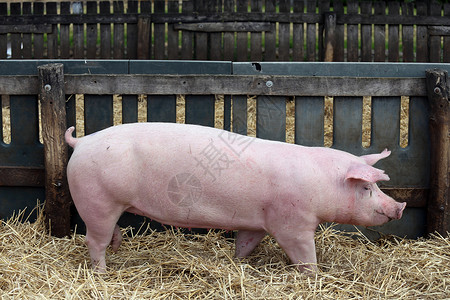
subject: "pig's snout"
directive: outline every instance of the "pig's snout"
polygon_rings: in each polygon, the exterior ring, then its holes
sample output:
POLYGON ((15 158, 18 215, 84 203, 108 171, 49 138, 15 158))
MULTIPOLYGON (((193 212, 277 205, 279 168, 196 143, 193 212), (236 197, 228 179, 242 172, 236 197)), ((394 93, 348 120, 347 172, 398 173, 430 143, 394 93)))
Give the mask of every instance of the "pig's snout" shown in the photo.
POLYGON ((395 202, 393 206, 390 208, 385 209, 383 213, 389 220, 389 221, 395 219, 399 219, 402 217, 403 211, 406 206, 406 202, 401 203, 397 202, 395 202))
POLYGON ((398 203, 398 206, 396 211, 396 215, 395 219, 400 219, 402 216, 404 210, 406 206, 406 202, 402 202, 404 203, 398 203))

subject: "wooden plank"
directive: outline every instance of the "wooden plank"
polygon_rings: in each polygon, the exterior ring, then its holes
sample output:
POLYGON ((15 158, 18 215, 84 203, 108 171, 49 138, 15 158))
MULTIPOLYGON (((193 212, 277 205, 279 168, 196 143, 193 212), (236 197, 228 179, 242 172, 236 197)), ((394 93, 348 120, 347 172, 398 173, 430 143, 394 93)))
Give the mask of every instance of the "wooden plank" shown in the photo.
POLYGON ((45 183, 45 169, 42 167, 18 167, 4 166, 0 166, 0 186, 16 186, 21 187, 25 186, 30 187, 44 187, 45 183))
MULTIPOLYGON (((278 61, 290 61, 290 57, 289 53, 290 47, 290 23, 285 22, 281 22, 277 25, 279 26, 279 30, 278 34, 279 38, 278 55, 278 61)), ((290 14, 290 0, 279 0, 279 13, 285 15, 290 14)))
POLYGON ((324 146, 324 97, 295 97, 295 143, 306 146, 324 146))
MULTIPOLYGON (((429 50, 429 61, 432 62, 441 62, 441 37, 439 36, 429 36, 429 42, 428 40, 429 50)), ((441 7, 440 3, 434 1, 430 3, 429 4, 429 9, 430 15, 440 15, 441 13, 441 7)))
POLYGON ((407 202, 407 207, 411 207, 418 208, 426 207, 427 203, 427 200, 429 196, 429 189, 421 188, 399 188, 381 188, 382 191, 394 199, 399 202, 407 202))
MULTIPOLYGON (((314 23, 308 23, 307 26, 307 31, 306 52, 306 60, 309 61, 316 61, 316 24, 314 23)), ((314 0, 308 0, 307 3, 307 9, 308 13, 315 13, 316 9, 316 1, 314 0)))
MULTIPOLYGON (((335 43, 333 61, 344 61, 344 57, 345 53, 344 54, 345 46, 345 35, 344 33, 345 29, 345 25, 343 24, 337 24, 335 30, 335 43)), ((337 15, 342 14, 344 14, 344 10, 343 1, 334 1, 333 6, 334 11, 337 15)))
MULTIPOLYGON (((73 94, 186 94, 206 95, 215 94, 240 95, 247 94, 253 95, 302 96, 321 96, 325 95, 336 96, 359 96, 363 95, 382 96, 399 96, 403 95, 418 96, 425 96, 425 78, 373 78, 351 77, 311 77, 270 75, 272 76, 236 75, 209 75, 66 75, 66 93, 73 94), (272 82, 269 88, 268 81, 272 82)), ((19 93, 26 88, 28 92, 31 85, 20 87, 20 83, 26 81, 20 77, 0 76, 0 79, 7 83, 11 83, 15 87, 0 87, 0 94, 4 91, 19 93)))
MULTIPOLYGON (((74 24, 73 25, 73 39, 74 49, 73 54, 74 58, 84 58, 84 24, 80 23, 76 23, 74 24)), ((83 13, 83 2, 73 2, 72 5, 73 14, 78 15, 82 15, 83 13)))
MULTIPOLYGON (((22 41, 21 34, 19 33, 13 33, 10 35, 11 47, 11 57, 14 59, 18 59, 22 58, 22 41)), ((11 3, 10 6, 10 14, 13 15, 20 15, 21 13, 21 3, 11 3)))
MULTIPOLYGON (((127 56, 125 56, 129 59, 136 59, 137 57, 137 51, 138 35, 137 22, 133 23, 129 22, 128 24, 127 22, 127 47, 126 45, 127 52, 127 56)), ((127 13, 130 14, 137 14, 138 12, 138 4, 139 2, 134 0, 130 0, 129 2, 128 0, 127 13)))
MULTIPOLYGON (((323 60, 325 53, 324 34, 324 24, 323 19, 322 21, 318 23, 318 28, 319 32, 318 37, 318 50, 319 60, 323 60)), ((319 15, 323 16, 326 13, 330 11, 330 0, 320 0, 318 1, 319 11, 319 15)))
MULTIPOLYGON (((57 58, 59 57, 58 48, 58 25, 56 24, 52 24, 52 32, 48 34, 47 35, 47 58, 57 58)), ((57 3, 55 2, 47 2, 46 5, 46 14, 50 19, 51 17, 52 16, 57 15, 57 3)))
MULTIPOLYGON (((385 49, 386 34, 385 33, 386 25, 374 25, 374 61, 377 62, 383 62, 386 60, 385 49)), ((379 15, 385 15, 386 8, 385 6, 385 2, 381 1, 375 1, 374 4, 374 14, 379 15)))
MULTIPOLYGON (((90 59, 96 58, 97 54, 97 38, 98 34, 97 23, 88 23, 86 26, 86 56, 89 60, 90 59)), ((87 7, 87 14, 97 15, 97 2, 91 1, 87 1, 86 5, 87 7)))
MULTIPOLYGON (((0 59, 6 59, 7 57, 7 34, 4 34, 0 33, 0 59)), ((9 14, 8 13, 8 10, 7 3, 0 3, 0 16, 9 14)))
MULTIPOLYGON (((309 23, 318 23, 322 21, 323 17, 313 11, 309 13, 292 13, 288 15, 281 15, 275 11, 271 12, 267 12, 261 13, 210 13, 206 12, 201 14, 177 13, 156 13, 151 15, 153 20, 158 23, 176 23, 180 22, 184 23, 197 22, 243 22, 247 21, 252 22, 270 22, 309 23)), ((110 23, 136 23, 139 16, 135 15, 121 14, 116 14, 108 16, 70 15, 65 15, 59 14, 49 19, 44 16, 0 16, 0 23, 5 25, 24 24, 30 23, 37 24, 55 24, 110 23)), ((386 16, 373 15, 369 13, 367 14, 345 14, 338 17, 337 24, 352 24, 373 25, 371 24, 421 25, 450 26, 450 21, 447 17, 436 16, 419 17, 414 15, 410 16, 398 17, 386 15, 386 16)), ((150 14, 144 14, 148 17, 150 14)))
MULTIPOLYGON (((42 34, 34 34, 33 37, 33 43, 34 49, 33 58, 35 59, 44 58, 44 35, 42 34)), ((44 3, 40 2, 37 2, 33 3, 33 12, 34 16, 38 16, 40 17, 45 14, 44 13, 44 3)))
POLYGON ((138 46, 137 53, 138 59, 149 59, 151 54, 151 23, 149 18, 139 18, 138 23, 138 46))
MULTIPOLYGON (((414 60, 414 42, 413 31, 414 29, 412 25, 403 25, 402 28, 402 43, 403 57, 402 61, 405 62, 413 62, 414 60)), ((414 13, 414 8, 413 3, 402 3, 402 15, 413 15, 414 13)))
POLYGON ((429 26, 428 28, 428 32, 430 36, 449 36, 450 34, 450 27, 444 26, 429 26))
MULTIPOLYGON (((107 59, 108 59, 112 58, 111 51, 111 24, 100 24, 100 58, 107 59)), ((107 15, 111 14, 110 1, 101 1, 100 4, 100 14, 103 15, 107 15)))
MULTIPOLYGON (((209 59, 215 61, 222 60, 222 35, 221 30, 217 31, 214 31, 210 33, 209 34, 209 59)), ((221 11, 221 1, 217 0, 208 0, 206 3, 209 12, 218 13, 219 11, 219 6, 221 11)), ((211 23, 214 24, 222 25, 224 23, 211 23)))
MULTIPOLYGON (((370 25, 362 25, 361 28, 361 61, 372 61, 372 26, 370 25)), ((372 3, 369 1, 362 1, 361 3, 360 1, 361 9, 361 13, 364 14, 371 14, 372 8, 372 3)))
MULTIPOLYGON (((124 34, 124 24, 122 23, 115 23, 114 26, 114 51, 113 49, 114 55, 114 59, 121 59, 125 57, 124 54, 125 37, 124 34)), ((114 14, 120 14, 124 12, 124 2, 122 1, 114 1, 113 4, 114 10, 114 14)))
POLYGON ((19 33, 26 34, 28 37, 28 34, 35 33, 51 33, 52 31, 52 25, 46 24, 29 24, 27 25, 14 25, 14 27, 13 27, 9 25, 0 25, 0 34, 9 33, 19 33))
MULTIPOLYGON (((22 54, 24 59, 28 59, 32 58, 32 38, 31 34, 25 31, 22 31, 22 40, 23 44, 22 48, 22 54)), ((22 5, 22 14, 25 15, 31 15, 32 11, 30 2, 24 2, 22 5)))
MULTIPOLYGON (((250 59, 257 62, 262 60, 263 56, 262 55, 262 33, 260 32, 251 32, 250 41, 251 45, 250 52, 250 59)), ((254 12, 262 12, 263 4, 262 5, 262 0, 255 0, 251 1, 251 11, 254 12)), ((266 31, 267 31, 271 29, 271 24, 269 23, 263 23, 264 25, 268 27, 261 27, 266 31)))
MULTIPOLYGON (((161 60, 165 58, 165 41, 166 37, 165 32, 165 24, 163 23, 154 23, 154 43, 153 47, 154 51, 154 59, 156 59, 161 60)), ((165 11, 165 1, 163 0, 155 0, 154 3, 154 9, 155 13, 164 13, 165 11)))
MULTIPOLYGON (((182 34, 181 56, 181 59, 193 59, 193 33, 185 31, 183 31, 182 34)), ((192 14, 193 10, 194 10, 193 3, 192 1, 188 0, 183 0, 182 5, 182 12, 184 13, 188 13, 192 14)))
POLYGON ((64 134, 66 130, 66 116, 64 86, 63 64, 49 64, 38 67, 40 86, 40 99, 42 111, 42 133, 44 145, 45 165, 45 210, 46 224, 52 235, 62 237, 70 235, 70 210, 72 202, 70 196, 69 187, 67 182, 66 169, 68 158, 68 147, 64 141, 64 134))
POLYGON ((334 52, 336 36, 335 37, 336 21, 336 13, 332 12, 329 12, 324 14, 324 48, 324 54, 323 61, 328 62, 332 62, 334 58, 334 52))
MULTIPOLYGON (((194 34, 195 44, 194 48, 195 50, 195 59, 200 60, 206 60, 208 57, 208 33, 197 32, 194 34)), ((194 1, 194 11, 200 14, 207 12, 207 8, 205 4, 206 0, 196 0, 198 1, 194 1)))
MULTIPOLYGON (((70 56, 70 25, 66 24, 61 24, 60 27, 60 58, 69 58, 70 56)), ((70 14, 71 3, 69 2, 61 2, 60 5, 60 13, 63 14, 70 14)))
MULTIPOLYGON (((448 31, 448 33, 445 37, 444 35, 443 48, 443 62, 445 63, 449 63, 450 61, 450 27, 446 27, 448 31)), ((450 3, 444 3, 444 15, 448 17, 450 17, 450 3)))
MULTIPOLYGON (((130 22, 137 23, 138 15, 129 15, 124 13, 106 16, 96 15, 80 14, 80 6, 76 5, 74 14, 61 14, 55 15, 50 18, 43 16, 34 15, 28 16, 24 15, 24 16, 19 15, 15 16, 0 16, 0 20, 1 24, 14 26, 16 24, 50 24, 54 25, 61 24, 77 24, 96 23, 100 24, 123 23, 130 22)), ((158 20, 166 20, 166 16, 159 15, 158 20)), ((192 20, 193 16, 185 16, 186 19, 192 20)), ((72 3, 77 3, 83 1, 72 1, 72 3)), ((49 2, 40 2, 44 4, 49 2)), ((159 21, 163 23, 168 21, 159 21)))
MULTIPOLYGON (((293 26, 293 58, 292 56, 293 61, 303 61, 304 59, 304 24, 302 23, 294 23, 293 26)), ((293 6, 294 4, 294 13, 302 13, 304 10, 304 2, 302 1, 294 1, 293 6)))
MULTIPOLYGON (((274 22, 270 31, 265 32, 264 47, 264 60, 267 61, 276 61, 276 25, 274 22)), ((265 3, 265 10, 266 14, 269 13, 274 13, 276 9, 276 1, 274 0, 266 0, 265 3)))
MULTIPOLYGON (((359 47, 358 42, 358 25, 354 25, 348 24, 347 27, 347 61, 352 62, 357 62, 359 59, 358 51, 359 47)), ((358 13, 358 4, 357 0, 348 0, 347 5, 347 14, 353 14, 358 13)))
MULTIPOLYGON (((417 26, 416 35, 416 62, 427 62, 428 60, 428 39, 427 26, 417 26)), ((427 14, 427 3, 418 1, 417 3, 416 1, 416 6, 417 16, 426 16, 427 14)))
MULTIPOLYGON (((201 76, 179 75, 66 75, 66 93, 71 94, 82 94, 86 93, 95 94, 155 94, 159 93, 176 94, 194 93, 199 94, 251 94, 296 95, 322 96, 327 95, 367 95, 380 96, 401 95, 424 96, 424 80, 420 78, 357 78, 282 76, 257 76, 235 75, 231 76, 221 75, 201 76), (280 83, 270 89, 265 85, 268 80, 280 83)), ((0 76, 0 82, 4 83, 0 88, 0 94, 18 95, 23 94, 37 94, 37 79, 33 76, 0 76)))
MULTIPOLYGON (((400 44, 399 35, 399 26, 397 25, 390 24, 388 27, 388 61, 391 62, 398 62, 399 60, 399 42, 400 44)), ((399 2, 395 1, 388 2, 389 15, 392 16, 398 16, 399 14, 400 5, 399 2)))
POLYGON ((271 30, 271 24, 268 22, 228 22, 218 23, 202 22, 200 23, 187 23, 175 24, 174 27, 176 30, 180 30, 200 32, 212 32, 210 33, 219 32, 252 32, 259 33, 265 31, 271 30))
MULTIPOLYGON (((234 51, 235 47, 235 33, 233 32, 224 32, 223 35, 223 60, 234 61, 235 59, 234 51)), ((223 9, 223 13, 232 13, 234 10, 234 0, 224 0, 223 2, 224 6, 223 9)))
MULTIPOLYGON (((168 25, 168 59, 172 60, 179 59, 179 32, 175 27, 176 24, 170 23, 168 25)), ((179 10, 179 2, 177 1, 168 1, 168 12, 171 13, 177 13, 179 10)), ((220 42, 219 45, 221 44, 220 42)))
MULTIPOLYGON (((238 32, 237 31, 236 36, 237 61, 248 61, 248 33, 246 32, 238 32)), ((237 12, 247 12, 248 6, 248 1, 246 0, 238 0, 236 1, 237 7, 237 12)))
POLYGON ((448 83, 448 71, 434 69, 426 72, 426 77, 429 105, 430 103, 430 119, 431 161, 430 195, 428 205, 428 233, 432 233, 436 232, 442 235, 450 232, 450 149, 450 105, 448 100, 450 95, 448 83))

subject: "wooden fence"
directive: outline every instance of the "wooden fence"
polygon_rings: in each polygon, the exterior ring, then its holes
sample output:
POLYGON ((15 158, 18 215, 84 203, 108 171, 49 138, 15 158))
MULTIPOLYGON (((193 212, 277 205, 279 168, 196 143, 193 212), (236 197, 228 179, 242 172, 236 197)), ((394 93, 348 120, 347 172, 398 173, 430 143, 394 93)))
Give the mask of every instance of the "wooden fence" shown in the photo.
POLYGON ((433 1, 365 1, 349 0, 345 1, 317 0, 293 1, 285 0, 173 0, 129 1, 8 2, 0 3, 0 59, 9 57, 22 59, 36 58, 169 59, 223 60, 230 61, 329 61, 450 62, 450 4, 433 1))
POLYGON ((312 146, 322 146, 324 142, 325 95, 333 97, 333 147, 345 150, 357 155, 378 152, 387 147, 392 151, 391 156, 377 165, 390 175, 391 180, 382 186, 383 190, 398 200, 408 202, 408 207, 401 221, 385 225, 377 230, 413 237, 436 231, 443 234, 450 229, 449 184, 449 110, 447 73, 450 68, 449 64, 434 64, 294 63, 250 63, 171 61, 85 61, 69 60, 51 64, 47 61, 7 61, 0 62, 0 94, 9 96, 11 142, 0 144, 0 214, 6 217, 12 210, 35 205, 36 198, 46 199, 46 214, 52 225, 52 233, 61 236, 70 233, 70 201, 64 168, 67 162, 67 148, 62 137, 66 128, 76 123, 75 95, 84 94, 84 132, 89 134, 112 125, 114 116, 114 95, 121 95, 121 122, 137 122, 140 95, 147 95, 147 121, 177 122, 178 96, 183 94, 185 122, 213 126, 217 117, 215 113, 216 95, 223 95, 223 128, 247 135, 249 124, 248 95, 256 95, 256 135, 261 138, 285 141, 288 115, 293 113, 294 143, 312 146), (371 96, 371 142, 367 147, 362 147, 363 96, 371 96), (401 96, 409 96, 408 146, 400 146, 401 96), (425 71, 439 66, 446 71, 425 71), (40 123, 43 143, 39 142, 40 123), (288 103, 293 106, 292 112, 287 109, 288 103))

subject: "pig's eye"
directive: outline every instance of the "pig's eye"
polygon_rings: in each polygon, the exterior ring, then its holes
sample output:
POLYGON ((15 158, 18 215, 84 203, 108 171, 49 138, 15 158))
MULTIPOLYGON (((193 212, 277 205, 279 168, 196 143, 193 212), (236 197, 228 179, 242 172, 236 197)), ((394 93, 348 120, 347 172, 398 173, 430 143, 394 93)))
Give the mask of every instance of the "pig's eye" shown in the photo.
POLYGON ((372 191, 370 187, 371 186, 364 186, 364 188, 366 191, 370 191, 370 197, 372 197, 372 191))

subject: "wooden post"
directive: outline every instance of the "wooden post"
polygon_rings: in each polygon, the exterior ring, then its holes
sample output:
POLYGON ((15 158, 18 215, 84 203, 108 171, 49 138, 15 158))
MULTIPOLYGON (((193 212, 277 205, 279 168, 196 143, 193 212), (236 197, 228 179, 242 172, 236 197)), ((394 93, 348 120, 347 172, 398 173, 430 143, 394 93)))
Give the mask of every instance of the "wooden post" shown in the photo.
POLYGON ((333 62, 334 58, 335 37, 336 21, 336 13, 332 12, 328 12, 324 14, 324 48, 325 48, 323 61, 328 62, 333 62))
POLYGON ((430 105, 430 119, 431 159, 430 196, 428 204, 428 232, 431 233, 437 232, 445 236, 447 232, 450 232, 450 207, 449 203, 450 167, 450 114, 448 76, 448 71, 434 69, 426 71, 426 81, 428 98, 430 105))
POLYGON ((40 87, 40 97, 42 117, 42 131, 44 147, 45 165, 45 187, 46 199, 45 206, 46 224, 53 235, 59 237, 70 235, 70 212, 71 202, 66 175, 66 168, 68 160, 68 148, 64 141, 64 135, 66 128, 66 119, 65 100, 64 83, 63 64, 48 64, 38 67, 40 87))
POLYGON ((151 21, 149 17, 141 17, 141 15, 138 19, 138 40, 137 55, 138 59, 149 59, 151 55, 151 21))

